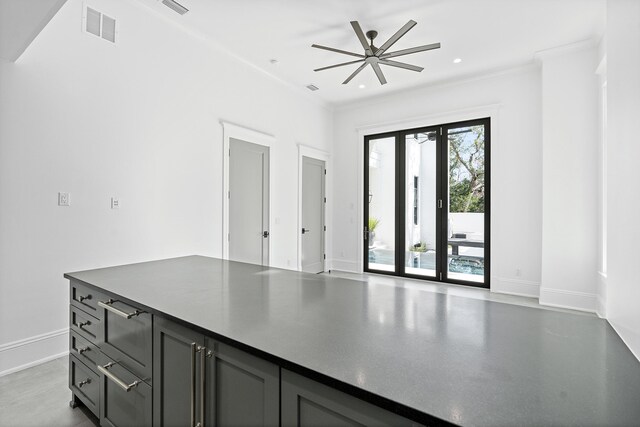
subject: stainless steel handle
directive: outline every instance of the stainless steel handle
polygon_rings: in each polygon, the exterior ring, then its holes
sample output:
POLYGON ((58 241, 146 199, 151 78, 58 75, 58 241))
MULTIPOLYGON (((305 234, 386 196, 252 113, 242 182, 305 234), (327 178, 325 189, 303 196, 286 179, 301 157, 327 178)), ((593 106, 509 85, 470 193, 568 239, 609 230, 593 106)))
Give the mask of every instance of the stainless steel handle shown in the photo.
POLYGON ((195 426, 196 408, 195 409, 196 379, 196 357, 197 345, 195 342, 191 344, 191 404, 191 419, 190 426, 193 427, 195 426))
POLYGON ((200 390, 200 421, 198 424, 199 427, 205 427, 205 396, 206 378, 205 359, 207 355, 207 349, 201 346, 200 351, 200 390))
POLYGON ((85 322, 80 322, 77 324, 78 328, 83 329, 83 327, 91 324, 90 320, 85 322))
POLYGON ((87 378, 87 379, 78 383, 77 386, 78 388, 82 388, 84 385, 92 383, 90 378, 87 378))
POLYGON ((111 305, 118 300, 109 299, 109 300, 105 302, 99 301, 98 305, 124 318, 128 319, 141 314, 145 311, 136 310, 132 313, 128 313, 123 311, 116 308, 111 305))
POLYGON ((76 350, 78 354, 82 355, 84 353, 91 350, 90 349, 89 347, 88 347, 84 347, 86 348, 80 348, 76 350))
POLYGON ((92 297, 90 293, 89 295, 85 296, 79 296, 78 299, 79 302, 83 302, 84 300, 88 300, 92 299, 92 297))
POLYGON ((110 362, 103 366, 97 365, 98 370, 124 390, 128 393, 132 388, 136 388, 135 387, 142 382, 137 380, 130 384, 125 383, 125 382, 118 378, 112 373, 107 369, 116 364, 114 362, 110 362))

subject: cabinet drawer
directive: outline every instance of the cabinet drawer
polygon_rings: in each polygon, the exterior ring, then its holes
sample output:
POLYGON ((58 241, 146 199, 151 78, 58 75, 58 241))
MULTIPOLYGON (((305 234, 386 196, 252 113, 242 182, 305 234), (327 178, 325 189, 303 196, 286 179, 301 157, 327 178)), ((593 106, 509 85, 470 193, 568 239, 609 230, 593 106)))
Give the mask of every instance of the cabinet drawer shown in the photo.
POLYGON ((105 357, 97 346, 84 338, 74 331, 72 330, 70 334, 70 353, 97 373, 97 365, 107 363, 105 357))
POLYGON ((104 300, 107 298, 103 294, 91 288, 73 281, 72 280, 70 287, 70 301, 72 305, 79 308, 95 317, 101 319, 101 311, 97 304, 99 300, 104 300))
POLYGON ((69 386, 74 394, 81 399, 86 406, 97 416, 99 416, 99 405, 100 379, 98 375, 86 366, 71 354, 69 357, 69 386))
POLYGON ((136 307, 117 300, 109 299, 100 302, 103 317, 101 342, 100 347, 103 352, 120 365, 150 384, 152 373, 152 315, 136 307))
POLYGON ((73 306, 70 306, 70 322, 71 330, 77 333, 81 336, 95 345, 100 346, 102 339, 101 320, 73 306))
POLYGON ((134 426, 151 426, 152 412, 152 390, 150 386, 115 362, 112 361, 104 365, 99 365, 100 375, 100 425, 113 427, 134 426))

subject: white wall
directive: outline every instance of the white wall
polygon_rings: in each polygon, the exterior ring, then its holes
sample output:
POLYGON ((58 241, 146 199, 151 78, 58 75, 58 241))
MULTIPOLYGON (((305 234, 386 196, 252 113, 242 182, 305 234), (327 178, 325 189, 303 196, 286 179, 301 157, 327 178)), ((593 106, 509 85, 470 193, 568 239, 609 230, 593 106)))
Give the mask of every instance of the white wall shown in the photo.
POLYGON ((0 63, 0 320, 0 372, 64 351, 68 346, 64 329, 68 324, 68 283, 62 278, 63 272, 190 254, 221 256, 222 184, 222 119, 276 136, 271 154, 272 168, 272 265, 293 269, 297 264, 297 168, 297 142, 328 151, 332 118, 330 111, 289 87, 223 53, 218 53, 138 4, 127 0, 93 0, 91 5, 118 19, 120 42, 115 46, 95 37, 81 33, 81 0, 69 0, 17 63, 0 63), (57 207, 57 192, 71 192, 71 207, 57 207), (120 197, 121 209, 110 210, 110 196, 120 197), (30 338, 43 335, 38 342, 30 338))
POLYGON ((640 156, 640 139, 638 131, 638 121, 640 116, 640 4, 637 0, 608 0, 606 45, 607 55, 607 107, 608 115, 607 138, 608 149, 607 154, 607 254, 607 319, 640 360, 640 280, 637 244, 640 239, 640 228, 636 226, 640 211, 640 191, 638 185, 638 160, 640 156))
POLYGON ((539 303, 595 311, 596 307, 596 282, 598 263, 597 257, 598 201, 598 80, 596 75, 597 59, 596 50, 588 44, 579 44, 543 52, 539 57, 542 63, 542 80, 543 190, 542 278, 539 303))
POLYGON ((539 69, 533 65, 468 80, 415 89, 338 108, 335 113, 333 150, 336 188, 333 214, 335 232, 333 246, 333 268, 355 271, 361 269, 361 209, 362 173, 361 160, 363 147, 359 137, 365 134, 482 117, 492 115, 492 226, 491 237, 492 289, 537 296, 540 277, 542 223, 541 218, 541 110, 539 69))

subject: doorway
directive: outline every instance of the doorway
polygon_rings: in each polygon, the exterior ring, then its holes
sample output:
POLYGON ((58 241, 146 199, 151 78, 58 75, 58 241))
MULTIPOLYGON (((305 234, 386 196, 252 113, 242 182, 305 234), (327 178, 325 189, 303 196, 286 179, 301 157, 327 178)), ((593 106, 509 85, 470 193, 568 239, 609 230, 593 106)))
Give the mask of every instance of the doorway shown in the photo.
POLYGON ((325 187, 326 168, 324 161, 305 156, 302 156, 302 171, 301 210, 302 226, 300 230, 301 236, 301 270, 310 273, 319 273, 325 271, 325 235, 326 231, 325 220, 325 206, 326 202, 325 187))
POLYGON ((269 147, 252 143, 238 139, 229 138, 229 187, 227 195, 229 210, 229 229, 228 236, 229 260, 261 265, 269 265, 269 166, 269 147))
POLYGON ((418 278, 483 287, 489 287, 490 209, 490 118, 479 119, 374 135, 365 136, 364 183, 364 271, 418 278))

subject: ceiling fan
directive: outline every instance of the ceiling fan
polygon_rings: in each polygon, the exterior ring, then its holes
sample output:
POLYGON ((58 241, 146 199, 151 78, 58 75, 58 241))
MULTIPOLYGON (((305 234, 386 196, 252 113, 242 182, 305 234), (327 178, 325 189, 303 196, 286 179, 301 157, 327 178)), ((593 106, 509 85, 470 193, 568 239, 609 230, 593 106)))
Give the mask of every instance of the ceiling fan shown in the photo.
POLYGON ((417 24, 414 20, 410 20, 390 38, 382 45, 378 48, 373 45, 373 41, 379 33, 373 30, 367 32, 365 36, 357 20, 350 22, 364 50, 364 55, 357 53, 315 44, 312 47, 357 57, 360 59, 315 69, 316 72, 334 68, 353 64, 362 63, 342 84, 347 84, 368 65, 371 65, 378 79, 382 85, 387 83, 386 79, 380 67, 380 64, 420 72, 425 68, 401 62, 390 60, 390 58, 436 49, 440 48, 440 43, 435 43, 396 51, 387 53, 387 50, 393 45, 412 28, 417 24), (370 43, 366 42, 368 37, 370 43))

